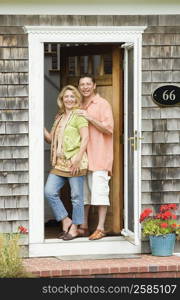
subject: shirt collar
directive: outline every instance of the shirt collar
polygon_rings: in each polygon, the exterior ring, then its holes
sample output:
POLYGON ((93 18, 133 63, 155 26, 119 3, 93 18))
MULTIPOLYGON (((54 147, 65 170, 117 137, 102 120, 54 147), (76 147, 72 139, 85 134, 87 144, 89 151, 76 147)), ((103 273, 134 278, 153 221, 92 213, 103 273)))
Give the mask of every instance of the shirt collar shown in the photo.
POLYGON ((97 103, 98 102, 99 94, 95 94, 94 96, 84 107, 86 110, 90 105, 92 103, 97 103))

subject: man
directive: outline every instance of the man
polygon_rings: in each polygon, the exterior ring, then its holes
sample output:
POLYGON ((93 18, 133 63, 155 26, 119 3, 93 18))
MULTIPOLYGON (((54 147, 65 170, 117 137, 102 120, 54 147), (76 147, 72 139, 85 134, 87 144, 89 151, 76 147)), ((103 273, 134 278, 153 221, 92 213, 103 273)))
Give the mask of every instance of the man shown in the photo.
POLYGON ((84 224, 80 226, 79 233, 80 236, 87 236, 89 235, 88 224, 88 217, 90 206, 94 205, 98 206, 98 223, 95 232, 89 236, 89 239, 94 240, 103 238, 105 235, 104 226, 107 212, 107 208, 110 204, 109 199, 109 180, 112 173, 113 153, 113 126, 114 126, 112 110, 110 105, 107 100, 104 99, 95 93, 96 85, 94 78, 90 75, 84 74, 86 75, 80 77, 79 82, 79 90, 83 98, 83 110, 78 110, 78 114, 85 117, 89 122, 89 140, 87 149, 89 164, 89 172, 86 179, 84 195, 85 215, 84 224))

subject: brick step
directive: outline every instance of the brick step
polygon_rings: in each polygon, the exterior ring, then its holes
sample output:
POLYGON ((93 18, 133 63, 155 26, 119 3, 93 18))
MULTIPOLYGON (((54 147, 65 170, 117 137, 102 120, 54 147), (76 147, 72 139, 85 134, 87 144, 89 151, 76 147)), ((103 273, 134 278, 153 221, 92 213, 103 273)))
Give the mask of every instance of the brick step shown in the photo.
POLYGON ((175 255, 168 257, 157 257, 150 255, 144 254, 146 255, 138 255, 138 258, 105 259, 81 260, 73 260, 65 261, 55 257, 27 258, 23 259, 23 263, 27 271, 32 273, 38 277, 48 277, 85 278, 111 277, 116 278, 176 278, 174 277, 180 278, 180 256, 175 255))

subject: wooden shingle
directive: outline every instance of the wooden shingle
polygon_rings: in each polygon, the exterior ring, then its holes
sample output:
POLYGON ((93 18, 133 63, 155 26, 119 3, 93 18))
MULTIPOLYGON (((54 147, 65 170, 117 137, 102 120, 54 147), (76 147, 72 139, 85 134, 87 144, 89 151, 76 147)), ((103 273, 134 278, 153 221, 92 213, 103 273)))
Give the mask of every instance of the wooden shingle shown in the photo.
POLYGON ((23 147, 25 146, 18 147, 10 146, 12 147, 7 146, 3 147, 1 145, 0 150, 0 159, 13 159, 11 158, 17 159, 28 158, 29 153, 28 152, 28 148, 27 146, 23 147))
POLYGON ((23 34, 19 35, 21 34, 17 35, 13 34, 14 35, 5 34, 7 35, 1 35, 0 38, 0 47, 26 47, 28 46, 28 42, 27 35, 23 34))
MULTIPOLYGON (((17 125, 19 121, 22 121, 20 122, 25 121, 23 122, 28 121, 28 111, 26 110, 22 110, 18 109, 18 107, 16 107, 17 109, 16 110, 10 109, 5 109, 1 111, 0 117, 0 121, 10 121, 8 122, 12 121, 17 122, 17 125)), ((18 101, 17 100, 14 104, 14 108, 17 101, 18 103, 18 101)), ((23 101, 23 99, 19 101, 20 104, 20 101, 23 101)), ((11 102, 14 100, 10 101, 12 100, 9 101, 11 102)), ((7 105, 7 100, 6 103, 7 105)), ((11 104, 13 104, 12 102, 11 104)), ((15 126, 15 123, 14 124, 15 126)))
MULTIPOLYGON (((24 112, 23 110, 28 109, 28 97, 0 97, 0 109, 4 109, 0 111, 2 112, 1 113, 0 116, 1 120, 3 119, 2 116, 3 113, 12 113, 12 121, 14 115, 12 110, 14 109, 17 113, 17 110, 21 110, 20 111, 19 115, 21 119, 19 120, 28 120, 28 116, 24 117, 23 118, 24 112), (6 111, 2 111, 5 110, 6 108, 6 111)), ((27 116, 28 114, 28 110, 27 113, 25 112, 27 116)), ((5 118, 4 121, 6 118, 5 116, 5 118)), ((16 115, 17 117, 17 114, 16 115)))
POLYGON ((28 72, 28 60, 18 59, 20 60, 11 59, 13 60, 8 59, 8 60, 1 59, 0 62, 0 71, 3 72, 28 72))

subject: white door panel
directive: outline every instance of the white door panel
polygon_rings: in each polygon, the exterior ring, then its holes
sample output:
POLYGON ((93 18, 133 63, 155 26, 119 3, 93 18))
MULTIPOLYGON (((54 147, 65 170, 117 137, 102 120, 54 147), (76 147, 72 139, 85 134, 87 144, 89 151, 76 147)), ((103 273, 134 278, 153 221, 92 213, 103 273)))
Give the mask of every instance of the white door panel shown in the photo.
POLYGON ((124 116, 124 192, 124 228, 121 233, 131 242, 135 244, 139 244, 139 226, 138 222, 139 214, 139 186, 138 182, 139 178, 139 166, 138 162, 139 158, 139 144, 138 121, 138 116, 139 118, 138 109, 139 109, 136 94, 136 90, 135 81, 136 73, 134 61, 135 60, 134 45, 133 43, 127 43, 122 46, 125 52, 124 55, 124 89, 125 93, 124 116))

